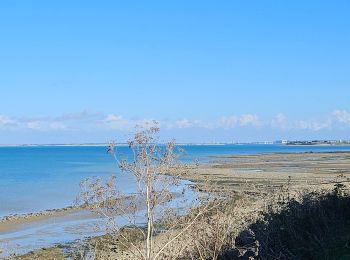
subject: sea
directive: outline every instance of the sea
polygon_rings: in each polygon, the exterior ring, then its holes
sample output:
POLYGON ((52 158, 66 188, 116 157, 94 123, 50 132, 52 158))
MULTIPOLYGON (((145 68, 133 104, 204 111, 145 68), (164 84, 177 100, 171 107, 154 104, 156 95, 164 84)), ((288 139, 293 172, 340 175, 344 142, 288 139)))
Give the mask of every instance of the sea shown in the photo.
MULTIPOLYGON (((23 214, 51 209, 61 208, 73 205, 79 190, 79 185, 82 180, 95 177, 106 178, 112 175, 116 176, 118 185, 126 193, 133 191, 133 178, 128 174, 121 172, 112 156, 107 153, 107 148, 102 146, 19 146, 17 147, 0 147, 0 217, 15 214, 23 214)), ((215 160, 215 156, 224 156, 244 154, 279 153, 312 152, 341 151, 350 151, 350 146, 343 145, 339 146, 301 146, 266 144, 229 144, 227 145, 182 145, 181 147, 187 153, 179 159, 187 162, 196 161, 206 163, 215 160)), ((123 158, 131 157, 130 151, 126 146, 117 147, 117 155, 123 158)))
MULTIPOLYGON (((49 209, 58 209, 73 205, 79 192, 79 183, 86 178, 100 178, 105 179, 112 175, 116 176, 118 185, 124 193, 132 193, 135 185, 133 178, 129 174, 120 171, 114 159, 107 151, 107 147, 101 146, 18 146, 14 147, 0 147, 0 218, 5 216, 43 211, 49 209)), ((36 225, 19 226, 11 232, 0 232, 0 245, 4 240, 9 250, 20 253, 24 253, 39 248, 72 241, 80 237, 92 236, 102 234, 94 230, 94 221, 101 221, 87 218, 88 219, 68 220, 61 219, 53 222, 40 223, 36 225)), ((302 146, 271 144, 229 144, 225 145, 183 145, 179 146, 187 153, 179 157, 181 161, 188 163, 192 162, 209 163, 231 155, 248 155, 272 153, 323 152, 331 152, 350 151, 350 145, 316 146, 318 145, 302 146)), ((117 156, 127 159, 132 155, 128 147, 122 146, 117 148, 117 156)))

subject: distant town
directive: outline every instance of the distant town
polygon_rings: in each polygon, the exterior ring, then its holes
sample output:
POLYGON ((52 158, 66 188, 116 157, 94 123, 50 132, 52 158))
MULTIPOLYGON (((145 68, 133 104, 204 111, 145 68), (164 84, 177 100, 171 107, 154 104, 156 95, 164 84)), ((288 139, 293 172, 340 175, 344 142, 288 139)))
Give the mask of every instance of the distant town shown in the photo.
POLYGON ((272 141, 258 142, 254 142, 251 144, 272 144, 291 145, 350 145, 350 140, 278 140, 271 142, 272 141))
MULTIPOLYGON (((269 141, 247 142, 218 142, 212 141, 214 142, 192 143, 178 143, 178 145, 186 146, 191 145, 233 145, 256 144, 268 144, 291 145, 350 145, 350 140, 277 140, 275 141, 269 141)), ((63 144, 0 144, 0 147, 18 147, 23 146, 21 147, 40 146, 107 146, 109 143, 73 143, 67 144, 61 143, 63 144)), ((118 143, 119 146, 127 146, 127 143, 118 143)))
POLYGON ((350 141, 348 140, 320 140, 296 141, 292 141, 283 140, 275 142, 278 143, 289 145, 349 145, 350 143, 350 141))

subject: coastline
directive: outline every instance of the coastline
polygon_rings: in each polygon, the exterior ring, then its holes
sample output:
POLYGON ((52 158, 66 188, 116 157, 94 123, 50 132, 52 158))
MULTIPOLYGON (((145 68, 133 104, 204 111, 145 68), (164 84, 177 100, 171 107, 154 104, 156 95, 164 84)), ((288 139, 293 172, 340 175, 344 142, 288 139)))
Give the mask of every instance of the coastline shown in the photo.
POLYGON ((56 209, 49 209, 42 211, 29 213, 27 214, 11 215, 0 218, 0 234, 7 232, 12 232, 17 230, 24 225, 30 225, 31 223, 43 221, 52 218, 57 218, 66 216, 73 213, 82 212, 83 210, 76 207, 71 206, 66 208, 56 209))
MULTIPOLYGON (((185 179, 194 182, 199 188, 205 179, 213 183, 215 188, 222 189, 228 189, 238 192, 242 192, 248 185, 252 185, 261 192, 269 192, 272 190, 277 190, 283 185, 290 181, 291 185, 298 187, 312 186, 316 187, 321 184, 332 183, 338 175, 350 176, 350 152, 339 152, 298 153, 275 153, 247 155, 215 156, 215 161, 207 164, 200 164, 198 169, 189 172, 185 179)), ((88 220, 98 218, 98 216, 85 209, 74 207, 66 207, 68 208, 46 210, 41 212, 32 213, 21 215, 11 215, 0 219, 0 235, 6 234, 35 226, 46 225, 49 223, 65 223, 65 221, 78 221, 84 219, 88 220)))
MULTIPOLYGON (((283 180, 288 178, 284 173, 288 173, 293 174, 292 178, 300 181, 307 179, 311 181, 319 178, 334 177, 334 174, 350 173, 347 169, 350 168, 350 152, 344 151, 335 151, 333 152, 310 152, 282 153, 278 152, 274 153, 266 153, 251 155, 216 155, 208 156, 216 160, 214 162, 204 163, 200 164, 198 170, 190 172, 183 180, 193 181, 197 183, 203 180, 203 176, 210 176, 209 179, 216 180, 223 178, 229 183, 227 179, 229 176, 231 180, 239 182, 242 178, 257 182, 262 178, 270 177, 272 181, 277 179, 283 180), (314 156, 313 161, 310 163, 301 158, 305 156, 314 156), (334 159, 328 156, 338 156, 340 161, 334 164, 334 159), (322 161, 318 167, 312 167, 318 160, 322 161), (294 172, 285 171, 290 167, 293 167, 294 172), (325 156, 330 158, 324 158, 325 156)), ((6 226, 18 225, 52 218, 59 217, 74 213, 88 211, 75 206, 67 206, 69 207, 54 209, 48 209, 43 211, 4 216, 0 218, 0 233, 12 229, 6 226)))

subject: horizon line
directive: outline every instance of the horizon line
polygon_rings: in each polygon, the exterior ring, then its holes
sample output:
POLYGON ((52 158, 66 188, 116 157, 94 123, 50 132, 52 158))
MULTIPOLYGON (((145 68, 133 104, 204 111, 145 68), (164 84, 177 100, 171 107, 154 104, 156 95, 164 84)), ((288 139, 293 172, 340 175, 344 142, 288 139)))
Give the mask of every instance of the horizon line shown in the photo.
MULTIPOLYGON (((239 144, 286 144, 291 142, 293 143, 302 142, 300 143, 314 142, 335 143, 350 144, 350 140, 338 139, 313 139, 295 140, 281 139, 277 139, 273 141, 269 140, 261 141, 248 141, 242 142, 238 141, 224 142, 214 142, 216 141, 208 142, 180 142, 175 144, 180 145, 218 145, 239 144)), ((110 142, 88 142, 84 143, 41 143, 43 144, 37 143, 33 143, 11 144, 0 144, 0 147, 8 147, 31 146, 107 146, 110 142)), ((126 142, 121 142, 116 144, 119 145, 126 146, 129 144, 126 142)), ((159 144, 164 144, 167 142, 159 142, 159 144)))

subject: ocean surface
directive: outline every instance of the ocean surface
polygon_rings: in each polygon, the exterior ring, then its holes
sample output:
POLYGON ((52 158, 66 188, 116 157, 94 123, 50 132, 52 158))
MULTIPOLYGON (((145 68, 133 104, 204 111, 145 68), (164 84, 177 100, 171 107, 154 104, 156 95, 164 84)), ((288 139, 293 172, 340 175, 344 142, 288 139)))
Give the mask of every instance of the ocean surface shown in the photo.
MULTIPOLYGON (((117 175, 117 181, 125 192, 131 192, 133 188, 133 181, 130 175, 120 172, 113 158, 106 151, 106 147, 88 146, 35 146, 31 147, 0 147, 0 217, 12 214, 21 214, 49 209, 66 207, 73 204, 78 193, 80 180, 90 177, 100 177, 105 178, 111 175, 117 175)), ((350 146, 298 146, 276 145, 257 145, 249 144, 247 145, 187 145, 181 146, 188 153, 180 159, 188 162, 196 160, 203 162, 208 162, 217 159, 211 156, 222 155, 273 153, 288 152, 312 152, 335 151, 350 151, 350 146)), ((120 147, 117 151, 121 156, 126 157, 131 155, 127 147, 120 147)))

